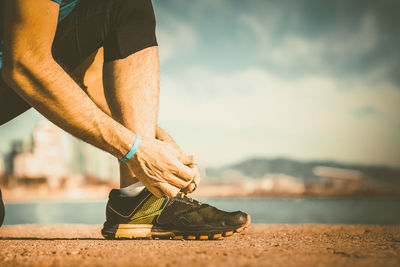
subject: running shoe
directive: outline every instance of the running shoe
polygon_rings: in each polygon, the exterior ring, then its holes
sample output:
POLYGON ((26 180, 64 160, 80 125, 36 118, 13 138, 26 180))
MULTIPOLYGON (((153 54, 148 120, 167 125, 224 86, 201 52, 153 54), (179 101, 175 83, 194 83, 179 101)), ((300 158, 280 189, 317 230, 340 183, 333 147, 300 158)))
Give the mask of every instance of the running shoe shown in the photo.
POLYGON ((4 204, 2 198, 2 193, 0 188, 0 228, 4 220, 5 215, 5 211, 4 204))
POLYGON ((138 196, 130 197, 123 195, 118 189, 114 189, 110 192, 106 210, 106 221, 102 230, 102 235, 108 239, 140 239, 145 238, 202 240, 213 239, 230 236, 243 230, 250 225, 250 216, 245 213, 239 211, 233 212, 225 212, 207 204, 204 204, 189 197, 185 194, 181 192, 176 196, 172 198, 165 196, 159 199, 145 188, 138 196))

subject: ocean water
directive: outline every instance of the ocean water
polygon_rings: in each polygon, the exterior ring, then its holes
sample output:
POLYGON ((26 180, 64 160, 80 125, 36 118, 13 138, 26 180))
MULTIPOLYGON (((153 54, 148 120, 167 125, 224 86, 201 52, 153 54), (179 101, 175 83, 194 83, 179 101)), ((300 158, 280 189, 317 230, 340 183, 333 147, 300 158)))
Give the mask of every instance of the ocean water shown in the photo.
MULTIPOLYGON (((230 211, 241 210, 251 214, 253 223, 272 224, 307 224, 311 223, 326 224, 369 224, 400 225, 400 198, 307 198, 303 199, 281 198, 210 198, 199 200, 214 205, 219 208, 230 211)), ((105 201, 91 202, 73 202, 40 202, 18 203, 6 203, 6 212, 5 225, 26 224, 102 224, 105 219, 105 201)))

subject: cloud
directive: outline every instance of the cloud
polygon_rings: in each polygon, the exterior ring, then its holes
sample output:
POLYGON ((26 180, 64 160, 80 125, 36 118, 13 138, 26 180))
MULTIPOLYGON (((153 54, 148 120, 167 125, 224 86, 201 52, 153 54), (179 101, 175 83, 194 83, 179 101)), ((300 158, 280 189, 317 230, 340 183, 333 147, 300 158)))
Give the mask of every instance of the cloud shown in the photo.
MULTIPOLYGON (((237 1, 225 7, 216 5, 211 7, 209 2, 199 9, 188 7, 188 13, 173 13, 197 32, 197 49, 186 54, 186 62, 172 72, 164 69, 161 81, 162 93, 160 115, 161 122, 191 151, 198 151, 201 158, 208 164, 217 164, 256 155, 286 155, 301 158, 327 158, 366 163, 385 163, 400 166, 400 118, 399 100, 400 83, 393 74, 400 61, 398 50, 394 50, 398 30, 396 26, 397 16, 385 5, 372 1, 344 1, 326 2, 309 0, 305 1, 282 1, 278 2, 258 1, 245 2, 237 1), (235 144, 240 144, 239 150, 235 144)), ((193 3, 180 1, 178 7, 183 9, 193 3)), ((177 58, 171 58, 167 65, 174 64, 177 58)))
POLYGON ((376 108, 374 107, 368 106, 365 106, 358 108, 353 111, 353 114, 358 117, 362 118, 372 116, 377 114, 378 112, 376 108))
MULTIPOLYGON (((238 18, 239 22, 249 30, 253 35, 252 39, 256 40, 258 57, 282 71, 289 71, 303 74, 304 71, 328 72, 332 72, 332 67, 343 68, 343 71, 339 70, 335 70, 335 72, 342 73, 349 70, 345 65, 350 66, 354 66, 365 57, 374 52, 378 43, 378 35, 375 16, 369 12, 359 17, 360 23, 346 28, 334 28, 322 34, 311 37, 299 31, 295 31, 292 26, 287 26, 288 30, 276 36, 275 29, 280 21, 279 17, 266 18, 252 14, 243 14, 238 18)), ((292 19, 292 23, 298 24, 298 21, 292 19)))
POLYGON ((164 63, 164 64, 168 64, 170 60, 178 55, 180 56, 184 56, 196 50, 198 42, 198 38, 195 29, 188 24, 181 20, 176 17, 172 16, 171 14, 159 12, 163 18, 161 22, 164 22, 157 27, 157 33, 158 39, 163 41, 159 45, 159 49, 160 61, 164 63))
MULTIPOLYGON (((361 75, 365 72, 372 72, 379 68, 382 79, 390 79, 400 86, 400 77, 398 73, 400 65, 400 53, 396 46, 400 41, 400 18, 394 10, 400 9, 400 3, 394 0, 382 2, 370 0, 360 0, 350 1, 340 0, 327 3, 316 0, 274 2, 258 0, 245 2, 236 0, 206 1, 190 2, 181 0, 155 1, 157 13, 167 13, 195 30, 197 37, 196 49, 183 55, 175 54, 179 57, 185 57, 205 65, 212 60, 214 68, 234 69, 241 65, 262 65, 270 70, 290 77, 297 76, 310 72, 334 75, 339 79, 352 75, 361 75)), ((163 16, 158 16, 159 25, 164 25, 163 16)), ((178 50, 186 47, 179 46, 178 50)))
POLYGON ((185 145, 194 151, 199 151, 201 159, 208 164, 227 162, 256 154, 265 155, 292 155, 302 158, 331 158, 364 163, 376 162, 400 165, 400 120, 396 114, 400 114, 400 90, 385 83, 378 89, 370 85, 367 80, 363 82, 347 81, 355 86, 350 91, 339 87, 346 81, 340 81, 328 76, 311 75, 294 80, 287 80, 262 68, 252 67, 228 74, 216 74, 200 67, 187 70, 178 77, 164 75, 161 80, 162 88, 160 118, 161 123, 185 145), (354 111, 365 113, 376 111, 374 116, 354 116, 354 111))

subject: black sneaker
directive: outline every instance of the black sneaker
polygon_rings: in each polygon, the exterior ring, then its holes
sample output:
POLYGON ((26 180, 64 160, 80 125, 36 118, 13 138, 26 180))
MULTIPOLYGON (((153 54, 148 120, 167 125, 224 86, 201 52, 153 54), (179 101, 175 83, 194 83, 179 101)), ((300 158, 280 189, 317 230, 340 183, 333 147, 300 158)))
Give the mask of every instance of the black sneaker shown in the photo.
POLYGON ((2 193, 0 188, 0 228, 4 220, 5 215, 5 211, 4 204, 2 198, 2 193))
POLYGON ((110 193, 106 211, 106 221, 102 230, 102 235, 108 239, 134 239, 138 238, 187 239, 216 239, 233 235, 236 232, 240 232, 250 225, 250 216, 245 213, 239 211, 235 212, 227 212, 219 210, 212 206, 199 202, 188 197, 183 193, 179 193, 176 197, 172 198, 165 196, 161 198, 157 198, 145 188, 138 196, 132 197, 128 197, 122 194, 119 190, 113 189, 110 193))

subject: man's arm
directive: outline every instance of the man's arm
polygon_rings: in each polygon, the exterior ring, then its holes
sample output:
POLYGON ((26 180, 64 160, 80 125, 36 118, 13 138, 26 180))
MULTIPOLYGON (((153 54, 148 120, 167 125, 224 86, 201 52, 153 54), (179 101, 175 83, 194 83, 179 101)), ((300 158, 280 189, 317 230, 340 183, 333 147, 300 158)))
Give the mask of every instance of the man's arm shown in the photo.
POLYGON ((109 152, 119 158, 123 157, 129 150, 136 136, 102 112, 87 96, 72 79, 54 60, 51 54, 51 47, 57 25, 59 5, 49 0, 5 0, 4 43, 4 59, 2 73, 4 80, 21 96, 47 118, 57 125, 83 140, 109 152))
MULTIPOLYGON (((51 48, 57 25, 59 5, 49 0, 4 0, 4 38, 3 65, 2 74, 6 83, 43 115, 58 126, 86 142, 106 151, 118 158, 122 158, 130 149, 136 137, 133 133, 114 120, 99 109, 64 70, 56 63, 51 54, 51 48)), ((138 178, 154 193, 158 196, 165 194, 171 195, 176 191, 173 187, 185 188, 195 176, 194 172, 179 161, 175 152, 167 143, 143 138, 141 145, 134 158, 129 162, 129 166, 135 169, 135 173, 139 173, 138 178)))

